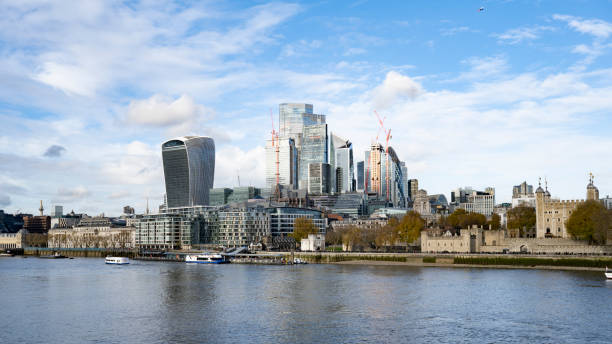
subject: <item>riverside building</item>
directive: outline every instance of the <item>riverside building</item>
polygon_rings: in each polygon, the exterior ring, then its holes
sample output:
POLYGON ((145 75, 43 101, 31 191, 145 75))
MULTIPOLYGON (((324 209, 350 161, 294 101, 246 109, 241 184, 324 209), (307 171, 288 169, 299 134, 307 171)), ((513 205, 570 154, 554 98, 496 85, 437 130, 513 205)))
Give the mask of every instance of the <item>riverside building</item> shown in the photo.
POLYGON ((166 204, 167 208, 194 206, 197 205, 208 205, 209 201, 209 189, 213 187, 215 162, 215 147, 213 139, 208 137, 192 136, 184 136, 167 141, 162 144, 162 154, 166 192, 166 204))

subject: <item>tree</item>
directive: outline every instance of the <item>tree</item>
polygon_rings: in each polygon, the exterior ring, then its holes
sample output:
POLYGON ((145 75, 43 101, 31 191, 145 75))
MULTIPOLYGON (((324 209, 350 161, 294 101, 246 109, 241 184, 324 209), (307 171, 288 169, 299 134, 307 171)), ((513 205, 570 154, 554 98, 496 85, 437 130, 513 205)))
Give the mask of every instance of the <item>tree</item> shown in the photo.
POLYGON ((606 243, 608 229, 612 223, 612 217, 610 213, 600 202, 593 200, 589 200, 577 206, 566 222, 566 228, 568 233, 576 239, 587 240, 591 243, 604 244, 606 243))
POLYGON ((487 223, 486 216, 478 213, 467 213, 463 208, 458 208, 448 217, 447 221, 449 225, 456 229, 467 228, 473 225, 483 226, 487 223))
POLYGON ((497 230, 501 228, 501 218, 499 214, 493 213, 491 219, 488 223, 488 225, 490 225, 492 230, 497 230))
POLYGON ((535 208, 522 205, 521 206, 515 207, 511 209, 507 212, 508 221, 507 226, 510 229, 519 229, 521 238, 525 235, 524 230, 533 228, 536 224, 536 215, 535 208))
POLYGON ((313 223, 311 219, 307 218, 297 218, 294 223, 293 229, 293 233, 289 235, 294 238, 298 244, 302 239, 307 238, 309 234, 318 234, 318 229, 313 223))
POLYGON ((406 243, 406 250, 408 250, 408 245, 416 240, 420 237, 420 233, 425 225, 425 221, 421 218, 420 214, 414 211, 410 211, 402 218, 397 227, 398 228, 397 233, 400 239, 406 243))

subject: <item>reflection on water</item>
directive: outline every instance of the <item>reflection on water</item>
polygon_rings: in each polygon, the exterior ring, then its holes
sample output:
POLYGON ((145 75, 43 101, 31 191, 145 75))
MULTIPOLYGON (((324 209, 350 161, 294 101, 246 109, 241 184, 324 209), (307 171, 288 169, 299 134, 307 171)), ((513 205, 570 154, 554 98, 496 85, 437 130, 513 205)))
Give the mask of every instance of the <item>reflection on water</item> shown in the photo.
POLYGON ((107 342, 116 343, 161 343, 174 342, 197 343, 227 343, 416 342, 420 343, 441 342, 541 342, 612 343, 612 283, 604 280, 601 272, 432 268, 389 266, 320 265, 293 266, 193 265, 176 263, 136 262, 128 266, 108 266, 100 259, 51 260, 14 257, 0 259, 0 304, 5 315, 4 331, 0 331, 0 342, 57 343, 107 342))

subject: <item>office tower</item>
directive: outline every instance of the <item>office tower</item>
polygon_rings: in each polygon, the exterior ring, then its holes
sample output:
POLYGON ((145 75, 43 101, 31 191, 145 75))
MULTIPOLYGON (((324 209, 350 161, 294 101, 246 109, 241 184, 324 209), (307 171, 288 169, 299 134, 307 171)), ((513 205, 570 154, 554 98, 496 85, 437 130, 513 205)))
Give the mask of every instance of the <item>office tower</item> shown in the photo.
POLYGON ((382 196, 382 190, 383 184, 382 175, 385 171, 383 166, 384 152, 383 146, 377 143, 371 145, 369 153, 369 165, 368 163, 369 171, 369 177, 368 184, 369 192, 375 193, 382 196))
POLYGON ((328 164, 328 147, 327 124, 322 124, 318 125, 304 126, 302 146, 299 153, 299 179, 298 184, 302 189, 308 185, 308 174, 309 164, 314 163, 324 163, 328 164))
POLYGON ((408 195, 412 203, 413 202, 414 202, 416 197, 418 193, 418 180, 416 179, 409 179, 408 182, 408 195))
POLYGON ((360 161, 358 162, 357 163, 357 180, 356 187, 357 191, 364 191, 365 181, 365 168, 364 161, 360 161))
POLYGON ((192 136, 184 136, 167 141, 162 144, 162 155, 166 190, 167 204, 167 208, 184 207, 199 205, 208 205, 209 197, 209 189, 213 187, 215 160, 215 147, 213 139, 208 137, 192 136))
POLYGON ((309 165, 307 177, 308 193, 315 195, 327 194, 331 191, 330 188, 330 173, 331 175, 330 165, 327 163, 310 163, 309 165))
POLYGON ((352 186, 354 177, 353 151, 351 141, 345 140, 343 144, 335 147, 336 152, 335 153, 335 166, 342 169, 342 178, 341 182, 336 182, 339 184, 337 188, 343 193, 350 192, 354 191, 352 186))
POLYGON ((314 114, 312 104, 292 103, 284 103, 279 105, 279 127, 280 137, 286 137, 293 138, 298 149, 301 147, 304 128, 306 126, 325 123, 325 115, 314 114))
POLYGON ((277 159, 276 145, 278 145, 278 164, 279 184, 284 185, 291 185, 295 188, 297 188, 298 172, 298 154, 295 146, 295 142, 292 138, 282 137, 276 141, 268 140, 266 144, 266 188, 273 191, 276 185, 277 159))
POLYGON ((406 164, 402 161, 401 163, 400 161, 402 176, 402 183, 405 196, 406 204, 408 204, 409 199, 408 195, 409 195, 408 173, 406 164))
POLYGON ((53 212, 51 215, 52 217, 57 218, 62 217, 63 215, 63 206, 59 205, 55 205, 54 208, 53 212))

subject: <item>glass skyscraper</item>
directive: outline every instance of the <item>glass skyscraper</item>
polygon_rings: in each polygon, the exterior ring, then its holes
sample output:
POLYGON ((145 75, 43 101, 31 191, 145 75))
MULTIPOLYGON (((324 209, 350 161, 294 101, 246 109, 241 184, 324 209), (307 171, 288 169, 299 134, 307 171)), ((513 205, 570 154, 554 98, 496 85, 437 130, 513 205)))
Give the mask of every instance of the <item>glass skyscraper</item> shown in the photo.
POLYGON ((338 191, 344 193, 353 191, 353 179, 355 179, 355 168, 353 162, 353 144, 349 141, 332 134, 332 139, 334 151, 329 154, 336 156, 332 164, 330 155, 330 163, 331 165, 341 169, 341 177, 336 179, 335 181, 337 185, 333 185, 338 191))
POLYGON ((198 205, 208 205, 209 201, 209 189, 213 187, 214 178, 215 156, 215 147, 213 139, 208 137, 192 136, 184 136, 167 141, 162 144, 162 155, 166 190, 167 204, 168 208, 195 206, 198 205))
POLYGON ((357 163, 357 191, 364 191, 365 181, 365 168, 364 161, 360 161, 358 162, 357 163))
POLYGON ((328 163, 328 147, 327 124, 322 124, 318 125, 313 125, 305 126, 303 130, 303 143, 299 153, 299 182, 300 188, 305 188, 308 184, 308 178, 309 164, 320 163, 328 163))

